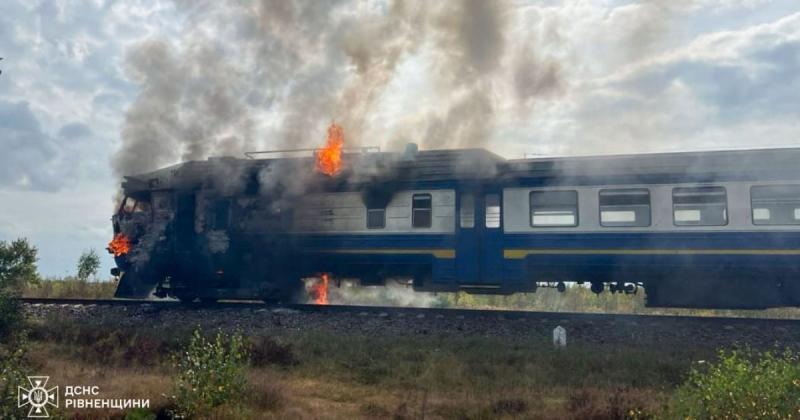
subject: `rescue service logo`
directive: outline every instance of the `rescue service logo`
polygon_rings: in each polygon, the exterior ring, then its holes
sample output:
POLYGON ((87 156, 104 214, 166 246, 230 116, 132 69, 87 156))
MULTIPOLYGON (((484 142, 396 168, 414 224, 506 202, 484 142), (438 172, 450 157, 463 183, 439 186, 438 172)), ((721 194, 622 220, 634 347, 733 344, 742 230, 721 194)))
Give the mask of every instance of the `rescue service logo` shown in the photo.
POLYGON ((18 387, 18 408, 30 407, 28 413, 28 418, 46 418, 51 417, 47 407, 59 409, 59 401, 63 402, 63 410, 93 410, 93 409, 126 411, 130 409, 150 408, 150 400, 141 398, 106 398, 101 395, 100 387, 95 385, 68 385, 63 387, 63 399, 59 398, 59 387, 55 386, 48 389, 47 386, 50 376, 27 376, 31 388, 18 387))
POLYGON ((28 418, 45 418, 49 417, 47 406, 58 408, 59 399, 57 386, 47 389, 46 387, 49 380, 49 376, 28 376, 27 378, 30 385, 30 389, 18 387, 18 405, 20 408, 30 406, 28 414, 28 418))

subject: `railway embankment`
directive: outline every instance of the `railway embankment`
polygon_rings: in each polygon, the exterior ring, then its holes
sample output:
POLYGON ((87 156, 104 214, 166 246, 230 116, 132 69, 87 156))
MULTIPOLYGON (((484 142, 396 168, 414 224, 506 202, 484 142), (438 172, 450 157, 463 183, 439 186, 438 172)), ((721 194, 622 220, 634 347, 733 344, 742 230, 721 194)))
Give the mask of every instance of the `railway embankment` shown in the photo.
POLYGON ((473 310, 450 309, 296 305, 284 306, 269 306, 257 304, 229 304, 188 306, 175 303, 136 303, 114 304, 106 302, 98 304, 53 304, 35 303, 26 305, 26 310, 33 319, 44 320, 53 319, 70 320, 80 324, 151 328, 162 331, 191 329, 198 326, 203 329, 240 330, 247 334, 266 335, 290 332, 318 332, 336 335, 387 336, 487 337, 547 341, 552 339, 553 329, 558 326, 566 328, 568 344, 635 346, 677 346, 714 349, 735 346, 746 346, 754 348, 800 347, 800 320, 645 315, 473 310))

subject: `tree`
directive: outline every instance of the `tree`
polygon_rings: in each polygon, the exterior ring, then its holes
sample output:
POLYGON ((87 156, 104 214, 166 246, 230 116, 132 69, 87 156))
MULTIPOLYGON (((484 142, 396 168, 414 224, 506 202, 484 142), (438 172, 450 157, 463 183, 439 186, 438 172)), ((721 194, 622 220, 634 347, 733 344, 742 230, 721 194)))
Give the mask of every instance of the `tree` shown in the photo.
POLYGON ((90 249, 83 252, 79 258, 78 263, 78 273, 77 275, 80 280, 85 281, 90 277, 95 277, 100 266, 100 259, 97 253, 94 249, 90 249))
POLYGON ((38 249, 30 245, 26 239, 21 238, 11 242, 0 241, 0 293, 14 294, 19 291, 25 283, 38 281, 37 266, 36 266, 38 249))
POLYGON ((18 239, 12 242, 0 241, 0 418, 23 418, 25 413, 17 406, 17 386, 25 386, 25 369, 26 335, 23 315, 21 304, 13 298, 19 294, 24 283, 38 281, 38 277, 36 264, 37 258, 37 249, 29 244, 26 239, 18 239))
POLYGON ((9 243, 5 241, 0 241, 0 342, 6 340, 15 330, 23 318, 19 303, 13 298, 19 294, 23 285, 27 282, 36 282, 38 278, 36 263, 37 259, 37 249, 29 244, 26 239, 18 239, 9 243))

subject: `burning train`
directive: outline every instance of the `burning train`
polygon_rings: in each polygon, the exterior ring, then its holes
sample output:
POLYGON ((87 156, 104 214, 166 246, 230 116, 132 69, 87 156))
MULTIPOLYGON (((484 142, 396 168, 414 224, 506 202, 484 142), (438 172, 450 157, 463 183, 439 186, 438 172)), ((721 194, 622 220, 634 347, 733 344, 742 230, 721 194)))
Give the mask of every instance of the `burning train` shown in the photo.
POLYGON ((340 279, 358 279, 362 285, 381 285, 390 279, 404 281, 416 291, 506 294, 537 291, 537 287, 575 282, 588 284, 594 292, 635 293, 643 288, 649 306, 711 308, 762 308, 800 304, 800 149, 754 150, 506 160, 484 149, 420 150, 410 144, 404 152, 380 152, 373 149, 343 150, 341 127, 331 126, 327 146, 308 156, 225 157, 186 162, 149 173, 125 177, 122 187, 124 197, 113 219, 114 238, 108 247, 118 265, 111 273, 120 277, 117 298, 172 297, 183 300, 254 299, 285 302, 304 292, 302 278, 320 278, 317 300, 323 301, 329 285, 340 279))

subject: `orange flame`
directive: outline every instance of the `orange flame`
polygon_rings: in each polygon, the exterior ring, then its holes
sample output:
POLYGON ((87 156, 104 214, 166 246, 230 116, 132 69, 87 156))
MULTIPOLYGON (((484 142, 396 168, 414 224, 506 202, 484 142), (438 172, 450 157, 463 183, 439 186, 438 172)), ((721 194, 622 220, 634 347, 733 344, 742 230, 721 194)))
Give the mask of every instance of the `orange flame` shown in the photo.
POLYGON ((323 273, 320 278, 319 282, 310 287, 309 295, 314 299, 315 304, 323 305, 327 305, 329 303, 328 298, 328 294, 329 276, 327 273, 323 273))
POLYGON ((316 167, 319 171, 332 177, 341 170, 342 162, 342 150, 344 143, 344 139, 343 128, 333 121, 328 129, 328 134, 325 147, 317 151, 316 158, 317 158, 316 167))
POLYGON ((126 254, 130 251, 131 245, 130 241, 128 237, 122 233, 117 233, 114 237, 109 243, 107 249, 116 257, 118 257, 126 254))

